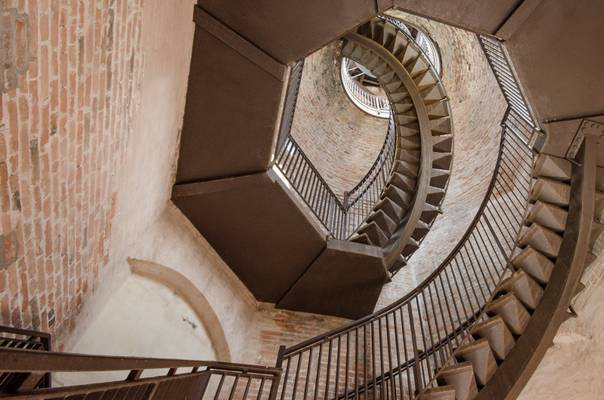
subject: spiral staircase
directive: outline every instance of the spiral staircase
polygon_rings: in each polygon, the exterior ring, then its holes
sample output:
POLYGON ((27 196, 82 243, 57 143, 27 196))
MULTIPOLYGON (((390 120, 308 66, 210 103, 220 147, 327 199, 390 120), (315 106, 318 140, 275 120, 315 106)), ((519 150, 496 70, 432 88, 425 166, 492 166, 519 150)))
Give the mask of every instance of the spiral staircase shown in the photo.
MULTIPOLYGON (((290 98, 289 64, 334 38, 345 37, 344 55, 371 68, 388 94, 399 133, 392 178, 386 182, 383 198, 347 244, 339 244, 341 253, 365 251, 397 249, 378 264, 386 273, 389 258, 398 263, 402 252, 412 252, 431 222, 446 189, 452 153, 452 129, 446 96, 430 67, 400 30, 373 16, 395 6, 478 32, 478 37, 508 105, 502 124, 498 158, 486 195, 472 223, 443 263, 410 293, 389 306, 339 328, 290 347, 280 347, 275 367, 214 362, 78 355, 50 351, 48 336, 4 327, 0 344, 0 394, 6 399, 281 399, 515 399, 545 354, 562 322, 572 316, 571 301, 581 288, 581 275, 594 258, 592 251, 604 228, 602 221, 604 205, 603 115, 592 111, 581 114, 570 108, 585 104, 576 85, 559 85, 567 94, 545 103, 535 93, 539 85, 527 54, 536 55, 550 48, 541 42, 523 42, 532 33, 523 31, 527 25, 550 24, 560 9, 579 7, 575 4, 532 1, 512 2, 460 12, 469 3, 461 0, 438 5, 431 1, 355 2, 340 7, 313 1, 308 4, 261 2, 235 9, 217 0, 202 0, 196 10, 197 29, 195 50, 216 50, 219 54, 193 63, 192 90, 208 89, 207 96, 213 96, 215 88, 195 80, 195 68, 219 61, 249 69, 258 79, 240 93, 254 102, 260 90, 274 109, 259 113, 249 129, 266 148, 248 153, 221 171, 221 157, 213 156, 179 169, 174 200, 186 213, 201 197, 232 192, 232 199, 249 190, 264 198, 268 187, 274 199, 286 198, 292 204, 301 199, 286 193, 267 171, 280 140, 278 133, 292 112, 275 100, 290 98), (126 371, 126 379, 79 386, 49 388, 49 372, 126 371), (302 23, 319 15, 329 22, 308 28, 302 23), (569 100, 567 117, 548 117, 569 100), (268 14, 281 16, 272 25, 260 24, 268 14), (302 26, 295 37, 280 34, 302 26), (202 164, 215 161, 213 169, 204 170, 202 164), (533 100, 531 108, 524 93, 533 100)), ((298 214, 304 251, 310 235, 315 259, 325 253, 326 244, 298 207, 284 209, 298 214)), ((194 144, 205 136, 184 138, 181 160, 192 158, 194 144)), ((220 71, 225 86, 240 84, 230 76, 242 74, 240 69, 228 67, 220 71)), ((234 146, 235 134, 213 136, 213 145, 234 146)), ((207 126, 218 127, 227 114, 205 115, 207 126)), ((243 120, 256 110, 238 99, 233 108, 241 107, 243 120)), ((187 110, 205 104, 203 99, 189 102, 187 110)), ((231 199, 221 204, 234 208, 242 203, 231 199)), ((211 208, 217 199, 200 203, 211 208)), ((194 114, 186 124, 201 121, 194 114)), ((568 66, 563 59, 554 69, 568 66)), ((602 95, 589 97, 598 104, 602 95)), ((238 229, 245 229, 245 221, 239 221, 238 229)), ((583 16, 592 12, 586 5, 583 16)), ((228 99, 218 96, 217 103, 228 99)))
POLYGON ((453 148, 453 132, 448 101, 438 75, 420 49, 408 35, 390 22, 377 18, 358 28, 356 32, 346 36, 342 55, 367 67, 376 77, 389 98, 399 136, 398 147, 392 175, 385 187, 383 197, 351 240, 384 248, 388 260, 397 257, 402 265, 394 266, 395 270, 400 269, 417 248, 435 220, 445 195, 451 168, 453 148))

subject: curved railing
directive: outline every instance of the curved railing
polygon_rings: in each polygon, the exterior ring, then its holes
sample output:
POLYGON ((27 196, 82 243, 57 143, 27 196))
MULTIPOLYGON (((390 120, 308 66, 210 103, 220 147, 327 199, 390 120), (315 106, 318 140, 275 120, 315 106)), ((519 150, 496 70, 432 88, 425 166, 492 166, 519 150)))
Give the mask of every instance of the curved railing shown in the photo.
POLYGON ((382 192, 390 176, 396 150, 396 130, 393 120, 390 119, 388 130, 384 143, 377 158, 365 176, 361 180, 350 192, 346 193, 343 202, 339 199, 293 137, 287 136, 280 152, 275 161, 275 165, 310 209, 326 228, 335 238, 343 240, 349 238, 364 221, 380 198, 382 192))
POLYGON ((457 245, 443 263, 415 289, 388 307, 348 325, 289 348, 282 347, 277 362, 284 372, 278 395, 280 399, 306 398, 309 393, 316 399, 357 398, 371 396, 378 398, 414 399, 434 378, 434 374, 449 358, 464 337, 470 325, 479 317, 505 272, 528 208, 532 167, 535 154, 529 143, 535 129, 519 112, 515 104, 509 103, 503 119, 498 157, 486 195, 469 227, 457 245))
POLYGON ((343 56, 341 64, 341 69, 340 73, 342 85, 349 99, 359 108, 370 115, 381 118, 389 118, 390 114, 390 105, 388 99, 384 96, 377 95, 370 92, 354 77, 350 75, 350 71, 353 70, 352 64, 355 62, 343 56))

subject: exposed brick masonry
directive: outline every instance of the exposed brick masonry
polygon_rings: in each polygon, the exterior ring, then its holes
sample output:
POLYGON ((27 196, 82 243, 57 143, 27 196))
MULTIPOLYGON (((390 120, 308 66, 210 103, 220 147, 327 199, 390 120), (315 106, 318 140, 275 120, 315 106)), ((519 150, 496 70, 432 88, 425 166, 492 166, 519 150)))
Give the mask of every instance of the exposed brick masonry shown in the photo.
POLYGON ((108 260, 108 244, 112 221, 116 208, 116 187, 125 158, 125 151, 136 102, 137 88, 142 69, 140 53, 141 27, 141 0, 0 0, 0 17, 20 15, 27 24, 14 25, 28 28, 25 46, 22 32, 7 34, 3 23, 0 53, 18 63, 27 60, 27 72, 21 64, 19 75, 9 71, 4 77, 8 79, 0 103, 0 323, 51 331, 55 333, 69 331, 84 299, 95 286, 108 260))

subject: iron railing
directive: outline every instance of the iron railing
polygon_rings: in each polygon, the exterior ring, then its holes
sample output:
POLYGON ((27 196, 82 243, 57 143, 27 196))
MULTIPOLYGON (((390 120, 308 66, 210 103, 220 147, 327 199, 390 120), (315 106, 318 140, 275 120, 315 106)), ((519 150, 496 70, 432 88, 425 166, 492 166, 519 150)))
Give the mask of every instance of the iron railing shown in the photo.
MULTIPOLYGON (((46 351, 51 351, 51 337, 49 334, 35 331, 16 328, 4 326, 0 326, 0 349, 20 349, 46 351)), ((4 373, 0 372, 0 393, 14 384, 15 380, 19 380, 20 376, 6 372, 4 373)), ((51 386, 51 374, 46 374, 38 383, 38 388, 46 388, 51 386)))
POLYGON ((350 100, 360 109, 373 116, 381 118, 390 118, 390 104, 386 96, 375 94, 370 92, 357 80, 355 76, 351 76, 350 72, 356 69, 354 66, 355 62, 343 56, 341 64, 341 69, 340 73, 342 85, 350 100))
POLYGON ((289 77, 284 106, 282 113, 280 128, 277 142, 276 149, 281 149, 287 137, 289 136, 293 122, 298 97, 303 74, 304 60, 300 60, 293 65, 290 69, 289 77))
POLYGON ((479 41, 505 98, 509 106, 519 118, 520 118, 529 126, 533 128, 538 128, 535 122, 528 104, 521 89, 503 44, 499 39, 493 37, 482 35, 478 35, 479 41))
POLYGON ((293 137, 288 136, 274 164, 315 215, 335 238, 344 240, 350 237, 369 215, 380 197, 390 177, 396 150, 396 129, 393 119, 390 119, 386 138, 378 156, 366 175, 350 192, 345 194, 343 201, 335 194, 293 137))
POLYGON ((314 399, 355 398, 414 398, 434 377, 434 372, 447 360, 464 333, 481 312, 504 273, 527 209, 533 158, 532 151, 515 131, 519 128, 509 116, 514 111, 508 111, 504 123, 498 160, 488 193, 471 225, 449 257, 421 284, 405 297, 386 308, 344 327, 282 351, 280 361, 284 366, 284 374, 279 399, 304 399, 304 393, 311 393, 314 399))
POLYGON ((19 349, 0 349, 0 373, 20 375, 20 379, 11 386, 3 388, 0 397, 17 400, 96 398, 119 400, 156 399, 239 400, 275 400, 281 369, 250 365, 215 362, 124 357, 81 355, 77 354, 47 352, 19 349), (51 388, 41 388, 35 385, 46 373, 76 374, 79 380, 86 380, 86 374, 105 372, 115 372, 123 371, 124 379, 92 384, 51 388))
MULTIPOLYGON (((513 253, 529 204, 529 192, 532 181, 531 174, 535 154, 528 141, 536 128, 519 112, 529 107, 510 102, 503 119, 498 157, 486 195, 473 221, 455 248, 439 267, 415 289, 388 307, 348 325, 288 348, 282 347, 278 360, 284 371, 278 395, 279 400, 314 399, 386 398, 415 399, 424 388, 432 383, 439 368, 450 362, 453 351, 467 337, 469 329, 482 315, 485 306, 491 299, 497 285, 508 272, 509 259, 513 253)), ((487 58, 491 59, 492 54, 485 51, 487 58)))

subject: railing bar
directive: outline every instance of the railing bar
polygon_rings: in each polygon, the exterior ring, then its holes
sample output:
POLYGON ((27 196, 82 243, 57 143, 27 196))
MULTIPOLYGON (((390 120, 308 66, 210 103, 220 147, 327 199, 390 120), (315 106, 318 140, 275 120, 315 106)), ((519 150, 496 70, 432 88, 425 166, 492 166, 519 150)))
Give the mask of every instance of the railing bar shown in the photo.
MULTIPOLYGON (((400 348, 399 343, 399 338, 398 325, 397 321, 396 314, 398 310, 393 310, 392 314, 393 318, 394 335, 395 343, 395 353, 397 366, 401 366, 400 348)), ((402 372, 399 371, 398 375, 399 385, 401 396, 403 398, 404 385, 402 379, 402 372)), ((405 373, 408 375, 408 372, 405 373)), ((404 336, 403 337, 404 342, 404 336)))
POLYGON ((488 281, 487 277, 484 272, 486 268, 488 275, 494 285, 498 284, 492 275, 491 270, 487 267, 487 263, 482 252, 476 252, 474 246, 475 242, 477 244, 474 234, 477 230, 473 230, 475 231, 469 236, 468 241, 470 249, 474 258, 478 264, 478 268, 481 272, 483 276, 485 284, 488 285, 488 281), (480 254, 483 262, 485 263, 484 268, 481 267, 481 263, 479 259, 477 254, 480 254))
MULTIPOLYGON (((450 308, 449 301, 446 301, 445 304, 449 318, 450 325, 452 330, 455 326, 455 322, 450 308)), ((444 314, 442 310, 442 303, 443 301, 439 295, 438 286, 436 286, 436 294, 438 301, 439 307, 441 310, 441 315, 443 315, 443 323, 446 329, 447 325, 444 319, 444 314)), ((438 274, 438 278, 443 296, 444 298, 448 298, 444 289, 442 274, 438 274)), ((458 345, 458 340, 456 335, 455 340, 455 344, 458 345)), ((447 327, 447 331, 449 330, 447 327)), ((461 321, 458 322, 461 323, 461 321)))
POLYGON ((390 378, 390 384, 392 388, 392 395, 394 399, 397 399, 396 392, 396 381, 392 375, 393 368, 392 355, 392 346, 390 334, 391 333, 388 315, 387 313, 385 316, 386 334, 387 342, 388 358, 390 378))
POLYGON ((524 172, 530 175, 532 172, 529 165, 523 159, 528 156, 527 151, 523 154, 519 151, 518 147, 526 145, 523 143, 520 145, 514 141, 508 147, 507 145, 503 147, 503 154, 513 160, 517 165, 521 166, 524 172), (528 167, 528 169, 524 167, 528 167))
MULTIPOLYGON (((310 380, 310 374, 312 362, 312 359, 314 347, 311 347, 309 351, 308 361, 306 375, 304 387, 303 398, 303 400, 307 399, 309 380, 310 380)), ((300 353, 301 358, 303 353, 300 353)))
MULTIPOLYGON (((474 266, 469 259, 469 254, 465 245, 459 251, 464 250, 468 259, 468 263, 470 266, 473 274, 477 281, 479 277, 474 266)), ((477 296, 476 289, 475 285, 471 279, 469 281, 469 282, 477 301, 478 309, 481 303, 477 296)), ((479 290, 482 296, 484 301, 486 301, 488 297, 485 294, 482 288, 482 285, 479 285, 479 290)), ((461 260, 470 278, 470 273, 470 272, 463 256, 461 260)))
POLYGON ((294 378, 294 384, 292 396, 292 400, 295 400, 297 395, 297 390, 299 378, 300 369, 302 360, 302 354, 300 354, 296 357, 298 358, 296 366, 296 370, 294 378))
MULTIPOLYGON (((433 284, 427 286, 427 290, 430 304, 432 309, 432 314, 434 319, 434 323, 437 335, 438 341, 440 344, 443 340, 443 337, 441 335, 441 330, 439 324, 438 314, 438 310, 435 305, 434 298, 432 292, 433 284)), ((441 362, 444 363, 447 357, 447 350, 444 346, 440 348, 439 354, 441 355, 441 362)), ((441 320, 443 316, 442 309, 440 309, 440 314, 441 320)), ((447 336, 444 332, 444 340, 448 340, 447 336)), ((442 326, 446 328, 446 323, 442 326)))
MULTIPOLYGON (((376 321, 378 326, 379 346, 380 363, 381 373, 382 377, 384 377, 386 373, 384 366, 383 342, 382 339, 383 334, 382 329, 382 317, 376 321)), ((380 385, 380 393, 382 394, 382 398, 388 398, 387 387, 384 387, 383 379, 380 385), (384 395, 384 391, 387 393, 384 395)))
MULTIPOLYGON (((409 316, 409 321, 412 339, 412 344, 415 362, 414 365, 414 377, 416 385, 416 394, 420 393, 423 387, 423 382, 425 378, 423 376, 423 369, 420 364, 420 360, 419 355, 417 344, 417 339, 415 329, 411 304, 411 300, 407 305, 409 316)), ((402 319, 402 313, 401 316, 402 319)))
POLYGON ((236 388, 239 381, 240 376, 236 376, 233 383, 228 399, 228 400, 232 400, 235 393, 236 388))
POLYGON ((355 330, 355 362, 354 360, 355 370, 354 380, 355 388, 355 399, 359 399, 359 330, 357 327, 355 330))
POLYGON ((326 372, 326 383, 324 393, 324 399, 327 400, 329 397, 329 389, 331 373, 331 365, 332 351, 333 339, 330 339, 328 345, 327 367, 326 372))
MULTIPOLYGON (((263 391, 264 389, 265 379, 263 376, 261 379, 260 386, 258 390, 258 392, 256 400, 260 400, 262 396, 263 391)), ((283 388, 283 391, 285 391, 285 385, 283 388)))
MULTIPOLYGON (((335 387, 334 396, 338 397, 339 379, 340 364, 341 342, 341 337, 343 336, 338 336, 337 339, 337 349, 336 362, 335 387)), ((346 373, 347 373, 348 369, 345 369, 346 373)), ((346 390, 345 388, 345 392, 346 394, 346 390)))
MULTIPOLYGON (((463 300, 463 296, 459 287, 459 285, 457 281, 457 278, 452 268, 452 264, 450 263, 451 268, 446 268, 445 271, 445 276, 446 276, 449 287, 451 287, 450 279, 448 273, 451 273, 452 276, 455 284, 464 313, 464 317, 467 319, 471 314, 467 311, 465 303, 463 300)), ((458 307, 457 306, 457 302, 454 302, 455 307, 458 317, 459 323, 461 323, 462 319, 459 313, 458 307)))
MULTIPOLYGON (((461 281, 465 291, 466 291, 467 299, 469 303, 469 307, 471 312, 469 315, 473 314, 474 307, 472 303, 471 297, 469 293, 468 289, 466 285, 466 280, 462 278, 464 276, 462 272, 461 268, 456 258, 452 260, 457 268, 459 275, 461 281)), ((478 301, 477 297, 476 296, 474 292, 474 294, 477 301, 478 301)), ((461 247, 460 250, 458 254, 461 254, 461 247)), ((479 302, 478 305, 480 304, 479 302)))
POLYGON ((285 399, 284 398, 287 386, 287 383, 289 375, 290 366, 291 358, 287 358, 286 363, 286 368, 283 380, 283 390, 281 394, 281 400, 285 399))
POLYGON ((368 361, 368 355, 367 334, 367 324, 363 324, 363 333, 364 331, 363 338, 364 344, 363 348, 364 354, 364 361, 363 359, 364 366, 363 370, 364 374, 364 378, 365 396, 367 398, 368 393, 367 389, 368 385, 368 368, 369 370, 368 361))
POLYGON ((415 297, 418 315, 418 320, 422 336, 422 340, 424 347, 424 351, 426 354, 426 360, 428 377, 428 381, 432 380, 433 376, 432 375, 433 372, 430 361, 430 357, 428 353, 427 352, 428 346, 426 342, 426 336, 422 320, 423 320, 421 313, 419 301, 419 297, 415 297))
MULTIPOLYGON (((343 392, 348 393, 349 374, 348 373, 349 369, 350 349, 350 332, 346 332, 346 351, 345 372, 345 388, 343 392)), ((337 394, 337 389, 336 391, 336 396, 337 394)), ((355 342, 356 344, 356 340, 355 338, 355 342)), ((339 371, 338 374, 339 376, 339 371)))
MULTIPOLYGON (((487 244, 483 236, 484 230, 485 229, 478 229, 479 233, 479 237, 485 249, 487 249, 486 253, 490 261, 490 265, 492 265, 495 269, 496 272, 497 270, 496 265, 497 265, 492 256, 490 249, 487 244)), ((483 226, 480 220, 478 223, 479 228, 482 228, 483 226)), ((486 260, 484 261, 488 264, 489 264, 486 260)))
POLYGON ((376 358, 375 345, 375 344, 374 321, 371 321, 370 325, 371 331, 371 347, 372 363, 372 367, 373 389, 373 396, 375 399, 376 391, 376 367, 375 362, 376 364, 375 356, 376 358))
MULTIPOLYGON (((509 202, 503 202, 504 198, 509 201, 512 201, 506 194, 508 193, 502 193, 499 188, 497 184, 493 186, 494 192, 498 195, 494 197, 501 209, 506 211, 504 214, 510 222, 510 217, 516 220, 519 218, 522 219, 524 215, 515 207, 510 207, 509 202)), ((513 221, 509 223, 512 225, 517 221, 513 221)), ((507 226, 506 228, 511 229, 511 226, 507 226)), ((522 203, 520 200, 519 202, 521 205, 522 203)))
MULTIPOLYGON (((502 177, 505 176, 502 180, 506 185, 511 186, 510 190, 506 190, 505 193, 510 200, 514 201, 514 206, 521 207, 528 199, 529 189, 523 185, 520 179, 512 180, 512 183, 510 183, 509 178, 506 171, 502 171, 502 177), (516 184, 518 181, 519 185, 516 184), (508 177, 508 179, 504 178, 508 177)), ((499 184, 502 186, 502 190, 506 189, 502 183, 499 184)), ((523 212, 519 211, 522 216, 523 212)))
MULTIPOLYGON (((503 223, 504 219, 508 222, 502 224, 504 229, 509 233, 507 234, 511 234, 509 230, 509 225, 513 224, 513 222, 511 221, 506 213, 504 213, 502 218, 499 212, 502 206, 498 200, 498 196, 495 196, 495 200, 492 204, 493 208, 497 204, 498 208, 493 209, 498 217, 499 217, 501 222, 503 223)), ((492 213, 493 211, 487 207, 488 208, 485 208, 486 211, 490 211, 492 213)), ((498 227, 499 227, 501 231, 501 227, 500 224, 498 227)), ((495 191, 494 189, 493 192, 495 191)))
POLYGON ((221 377, 217 388, 216 391, 215 395, 214 400, 218 400, 220 393, 221 392, 223 383, 224 383, 225 375, 221 375, 221 377))
POLYGON ((316 400, 317 398, 320 380, 321 362, 323 345, 322 341, 319 346, 319 353, 317 365, 317 370, 315 382, 315 386, 314 395, 313 399, 316 400))
MULTIPOLYGON (((524 173, 531 175, 530 167, 526 163, 522 161, 522 154, 518 152, 516 146, 504 146, 503 151, 504 156, 508 159, 510 159, 517 165, 523 169, 524 173)), ((524 157, 528 156, 525 153, 524 157)))
POLYGON ((448 293, 451 295, 447 297, 449 297, 453 300, 453 304, 456 317, 457 315, 457 323, 461 324, 463 320, 462 321, 461 315, 459 309, 458 302, 461 302, 465 312, 466 312, 465 318, 467 319, 468 314, 465 310, 465 304, 463 304, 461 297, 461 292, 458 286, 456 280, 455 283, 456 287, 459 297, 457 300, 456 298, 449 274, 453 272, 448 270, 450 269, 448 268, 444 270, 444 274, 447 284, 447 291, 442 282, 443 290, 444 294, 448 293))
MULTIPOLYGON (((506 183, 511 186, 513 186, 517 189, 521 189, 522 192, 528 193, 529 191, 529 184, 525 182, 520 179, 514 179, 514 177, 509 175, 509 173, 507 169, 502 168, 501 172, 502 174, 502 180, 506 183)), ((514 197, 518 198, 516 194, 515 195, 516 190, 511 192, 514 193, 514 197)), ((524 195, 522 199, 525 199, 524 195)))

